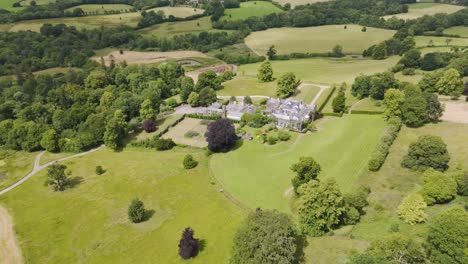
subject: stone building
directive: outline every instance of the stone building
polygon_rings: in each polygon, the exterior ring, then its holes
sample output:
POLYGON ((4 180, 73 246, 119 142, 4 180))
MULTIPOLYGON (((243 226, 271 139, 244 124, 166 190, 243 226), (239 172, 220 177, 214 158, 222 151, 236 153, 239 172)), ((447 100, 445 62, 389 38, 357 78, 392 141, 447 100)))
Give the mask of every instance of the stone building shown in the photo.
POLYGON ((298 131, 302 131, 304 128, 304 123, 314 120, 315 112, 315 105, 308 105, 301 101, 289 100, 278 99, 270 98, 266 104, 266 111, 268 114, 276 119, 276 127, 283 129, 288 129, 298 131))

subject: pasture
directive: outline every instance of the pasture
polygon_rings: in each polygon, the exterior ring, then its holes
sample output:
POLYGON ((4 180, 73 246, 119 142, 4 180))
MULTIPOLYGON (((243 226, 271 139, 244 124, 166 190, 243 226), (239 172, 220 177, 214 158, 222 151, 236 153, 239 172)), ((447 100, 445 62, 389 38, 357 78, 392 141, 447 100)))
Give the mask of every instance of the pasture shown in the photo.
POLYGON ((27 174, 33 169, 34 163, 35 158, 38 153, 20 152, 8 151, 4 153, 0 153, 0 190, 2 190, 9 186, 13 184, 27 174))
POLYGON ((203 14, 205 10, 197 8, 187 7, 173 7, 167 6, 169 7, 160 7, 147 10, 147 12, 152 11, 156 12, 161 11, 163 11, 166 17, 170 16, 171 15, 178 18, 185 18, 190 16, 203 14))
MULTIPOLYGON (((274 73, 274 77, 278 78, 287 72, 292 72, 298 76, 303 82, 321 84, 329 84, 345 82, 352 83, 358 74, 372 74, 385 71, 389 69, 396 64, 399 59, 398 55, 384 60, 356 59, 352 59, 344 58, 340 59, 322 58, 299 59, 295 60, 277 61, 271 61, 274 73)), ((256 77, 258 69, 261 63, 242 65, 238 67, 237 76, 232 80, 230 85, 235 89, 235 82, 244 80, 247 76, 253 81, 256 77)))
POLYGON ((261 17, 269 14, 282 12, 282 10, 274 5, 270 2, 264 1, 251 1, 249 2, 243 2, 240 4, 240 8, 233 8, 225 10, 225 15, 220 19, 225 20, 241 20, 249 18, 254 16, 261 17))
POLYGON ((394 35, 395 31, 368 27, 366 32, 361 32, 362 26, 356 25, 347 25, 345 30, 345 25, 327 25, 325 26, 299 28, 276 28, 263 31, 253 32, 245 39, 245 43, 258 54, 265 55, 271 45, 274 45, 278 54, 290 54, 295 52, 302 53, 324 53, 331 52, 334 46, 339 45, 343 46, 343 52, 347 54, 360 54, 371 45, 379 43, 390 38, 394 35))
POLYGON ((409 4, 409 8, 408 13, 404 13, 393 15, 384 16, 385 19, 396 17, 400 19, 404 19, 406 20, 411 19, 415 19, 421 17, 425 15, 433 15, 439 13, 444 13, 449 14, 454 13, 465 8, 466 7, 455 5, 446 4, 426 3, 417 3, 413 4, 409 4))
POLYGON ((284 6, 284 5, 288 3, 292 6, 296 6, 310 4, 321 2, 327 2, 331 0, 279 0, 275 2, 277 2, 284 6))
POLYGON ((276 81, 263 83, 258 81, 255 76, 236 76, 234 79, 223 83, 223 89, 217 92, 218 95, 229 96, 251 96, 255 95, 276 96, 276 81))
POLYGON ((203 151, 185 148, 177 148, 170 151, 164 152, 137 150, 127 150, 120 152, 101 150, 90 155, 65 162, 77 183, 74 187, 63 192, 54 192, 43 184, 47 175, 44 171, 28 180, 25 184, 0 198, 0 203, 9 211, 15 222, 15 231, 23 252, 25 263, 186 263, 178 255, 178 244, 183 228, 190 227, 195 230, 195 237, 201 239, 203 245, 201 253, 189 263, 226 263, 231 248, 233 235, 244 213, 217 190, 221 188, 209 177, 208 161, 203 151), (147 221, 137 224, 130 223, 127 217, 127 209, 130 201, 137 197, 142 200, 149 211, 147 221), (190 152, 200 163, 194 170, 184 170, 181 164, 184 156, 190 152), (94 170, 97 165, 103 166, 107 173, 97 176, 94 170))
POLYGON ((20 10, 24 8, 25 7, 13 7, 13 4, 19 1, 17 0, 3 0, 1 1, 0 2, 0 9, 5 9, 11 11, 20 10))
POLYGON ((304 85, 301 89, 297 91, 293 98, 295 100, 302 101, 308 104, 312 102, 313 100, 318 94, 320 90, 320 87, 315 86, 311 85, 304 85))
POLYGON ((417 36, 415 37, 416 45, 417 47, 438 46, 443 46, 447 47, 452 46, 456 46, 463 47, 468 46, 468 39, 464 38, 453 38, 443 37, 421 36, 417 36))
POLYGON ((174 127, 170 128, 169 131, 162 136, 164 138, 171 138, 175 143, 185 145, 197 147, 202 148, 207 146, 207 143, 205 139, 204 135, 207 129, 207 125, 204 121, 197 119, 190 118, 186 118, 183 120, 174 127), (187 135, 192 132, 192 135, 187 135))
POLYGON ((262 144, 257 141, 247 141, 237 150, 228 153, 212 155, 211 167, 216 178, 221 181, 227 191, 250 207, 274 208, 288 212, 292 209, 289 206, 289 198, 291 194, 291 180, 294 174, 289 168, 294 163, 302 156, 312 156, 322 165, 322 172, 318 178, 322 179, 332 177, 336 179, 343 192, 351 190, 356 180, 361 176, 367 173, 367 160, 384 128, 384 120, 379 116, 346 115, 342 118, 328 118, 321 121, 318 132, 306 134, 295 134, 290 141, 272 146, 262 144))
POLYGON ((122 13, 129 12, 134 9, 133 8, 133 7, 129 5, 121 4, 83 4, 85 5, 80 5, 76 6, 66 9, 66 11, 73 12, 76 8, 80 8, 81 9, 87 14, 105 14, 109 12, 116 12, 118 11, 122 13))
POLYGON ((467 38, 468 36, 468 27, 462 26, 455 26, 457 27, 452 27, 444 30, 444 32, 445 34, 458 35, 461 37, 467 38))
POLYGON ((175 22, 167 22, 159 24, 154 25, 149 27, 138 30, 139 33, 146 37, 168 37, 182 34, 191 33, 198 33, 204 31, 209 31, 213 29, 211 24, 210 17, 203 17, 195 20, 175 22))

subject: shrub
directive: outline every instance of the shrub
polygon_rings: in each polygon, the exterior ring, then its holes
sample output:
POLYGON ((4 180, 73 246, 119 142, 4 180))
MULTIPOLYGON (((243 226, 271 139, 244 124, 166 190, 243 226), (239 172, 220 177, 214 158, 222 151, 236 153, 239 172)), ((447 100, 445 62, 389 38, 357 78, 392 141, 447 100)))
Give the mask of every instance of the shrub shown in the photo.
POLYGON ((272 135, 269 135, 267 138, 267 143, 270 145, 275 145, 277 143, 278 139, 278 138, 272 135))
POLYGON ((189 138, 191 138, 195 137, 199 135, 200 134, 196 131, 188 130, 190 131, 187 131, 184 135, 184 137, 189 138))
POLYGON ((427 206, 422 196, 418 194, 412 194, 404 198, 402 202, 398 208, 398 213, 399 217, 403 219, 407 223, 413 225, 419 223, 424 222, 427 216, 424 212, 424 210, 427 206))
POLYGON ((345 194, 343 198, 344 198, 346 209, 345 213, 343 217, 343 223, 348 225, 351 224, 355 224, 359 222, 360 216, 364 214, 364 209, 368 204, 367 198, 371 190, 366 186, 361 186, 355 191, 351 193, 345 194))
POLYGON ((188 154, 184 157, 183 163, 183 167, 186 169, 190 169, 195 168, 198 164, 199 163, 195 160, 194 160, 192 155, 188 154))
POLYGON ((209 149, 214 152, 226 151, 233 147, 237 141, 237 137, 235 133, 235 129, 231 121, 227 119, 220 119, 215 121, 208 125, 207 133, 206 131, 205 136, 207 140, 209 149))
POLYGON ((291 137, 292 136, 288 133, 284 131, 279 131, 278 134, 278 139, 282 141, 288 141, 291 137))
POLYGON ((179 256, 183 259, 187 259, 195 257, 198 253, 199 249, 199 240, 194 238, 194 231, 189 227, 187 227, 183 232, 179 244, 179 256))
POLYGON ((300 157, 299 162, 292 165, 290 169, 294 172, 296 172, 296 176, 292 179, 292 184, 296 193, 298 193, 298 189, 301 185, 306 183, 317 178, 321 170, 321 166, 311 157, 300 157))
POLYGON ((97 175, 101 175, 105 173, 105 171, 102 166, 98 165, 97 167, 96 165, 95 171, 97 175))
POLYGON ((462 196, 468 196, 468 172, 462 172, 460 171, 453 174, 453 178, 454 178, 457 184, 457 193, 462 196))
POLYGON ((450 159, 449 154, 447 150, 447 146, 440 137, 428 135, 420 136, 416 142, 410 144, 407 155, 403 159, 402 166, 408 168, 415 170, 425 170, 431 168, 441 171, 445 171, 448 167, 448 163, 450 159))
POLYGON ((155 145, 156 150, 160 151, 169 150, 173 148, 176 144, 174 143, 172 139, 166 139, 160 138, 156 140, 155 145))
POLYGON ((436 171, 432 169, 428 169, 423 175, 424 184, 421 192, 424 199, 428 205, 439 204, 448 202, 454 199, 457 191, 457 185, 454 179, 440 172, 436 171))
POLYGON ((156 131, 156 123, 152 120, 148 119, 150 120, 147 120, 143 121, 142 126, 143 130, 147 132, 148 133, 150 133, 156 131))
POLYGON ((415 69, 413 68, 404 68, 406 69, 402 70, 402 74, 406 76, 412 76, 416 74, 415 71, 415 69))
POLYGON ((144 207, 144 203, 140 200, 136 198, 134 199, 133 199, 128 209, 128 216, 130 221, 134 223, 139 223, 143 221, 145 216, 146 211, 144 207))

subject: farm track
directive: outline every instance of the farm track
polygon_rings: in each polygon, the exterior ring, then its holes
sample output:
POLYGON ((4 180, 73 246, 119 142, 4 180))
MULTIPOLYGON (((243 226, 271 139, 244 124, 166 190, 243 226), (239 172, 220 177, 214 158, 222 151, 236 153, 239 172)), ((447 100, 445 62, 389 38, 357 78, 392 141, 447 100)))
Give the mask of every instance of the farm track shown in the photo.
POLYGON ((10 264, 23 264, 23 259, 22 254, 17 242, 14 232, 12 219, 7 210, 0 205, 0 262, 10 264))

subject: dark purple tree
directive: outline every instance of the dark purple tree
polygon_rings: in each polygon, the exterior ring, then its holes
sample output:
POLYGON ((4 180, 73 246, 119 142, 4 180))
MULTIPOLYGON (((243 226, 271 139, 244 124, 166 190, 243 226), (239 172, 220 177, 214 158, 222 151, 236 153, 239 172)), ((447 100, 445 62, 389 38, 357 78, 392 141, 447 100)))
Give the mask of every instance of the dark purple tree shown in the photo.
POLYGON ((188 259, 194 257, 198 254, 199 246, 199 240, 194 238, 194 231, 189 227, 188 227, 183 231, 181 239, 179 243, 179 253, 180 257, 184 259, 188 259))
POLYGON ((228 150, 235 145, 237 138, 234 126, 230 120, 226 119, 220 119, 215 121, 208 125, 207 133, 206 131, 205 136, 208 143, 208 147, 211 151, 218 152, 228 151, 228 150))
POLYGON ((149 132, 154 132, 156 129, 156 125, 154 121, 152 120, 145 120, 144 122, 143 120, 142 127, 146 132, 151 133, 149 132))

